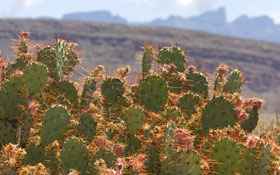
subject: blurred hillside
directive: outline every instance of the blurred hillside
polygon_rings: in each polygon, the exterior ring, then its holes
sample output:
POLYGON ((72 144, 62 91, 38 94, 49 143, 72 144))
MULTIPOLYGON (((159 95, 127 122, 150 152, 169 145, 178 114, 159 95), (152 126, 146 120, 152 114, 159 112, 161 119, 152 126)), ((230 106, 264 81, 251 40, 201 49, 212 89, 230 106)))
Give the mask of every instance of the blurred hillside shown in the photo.
MULTIPOLYGON (((266 42, 255 41, 228 37, 199 32, 166 28, 137 27, 115 24, 108 24, 53 20, 41 20, 14 19, 12 20, 0 20, 0 48, 2 55, 7 57, 11 62, 13 59, 13 53, 10 47, 13 42, 11 39, 16 39, 20 31, 27 31, 31 32, 31 39, 34 43, 39 42, 46 44, 44 41, 50 42, 54 38, 61 37, 79 44, 79 49, 84 58, 81 65, 76 70, 75 78, 86 75, 86 70, 90 70, 97 65, 102 64, 109 73, 116 72, 118 67, 123 66, 130 65, 135 73, 141 71, 141 66, 139 61, 141 52, 141 45, 145 42, 149 42, 157 47, 169 45, 175 43, 185 49, 190 59, 188 65, 195 64, 199 70, 214 73, 217 66, 221 63, 225 63, 231 66, 240 68, 244 73, 246 77, 247 85, 245 96, 254 95, 260 97, 264 97, 267 102, 265 109, 274 110, 278 104, 278 94, 277 90, 280 86, 280 45, 266 42)), ((209 79, 213 79, 213 76, 209 75, 209 79)))

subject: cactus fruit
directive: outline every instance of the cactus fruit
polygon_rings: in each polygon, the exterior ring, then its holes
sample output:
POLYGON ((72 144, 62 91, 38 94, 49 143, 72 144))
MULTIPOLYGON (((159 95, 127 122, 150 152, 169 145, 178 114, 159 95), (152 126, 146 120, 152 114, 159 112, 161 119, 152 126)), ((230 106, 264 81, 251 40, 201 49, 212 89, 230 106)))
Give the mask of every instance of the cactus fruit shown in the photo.
POLYGON ((94 136, 95 136, 96 132, 97 123, 94 120, 92 115, 90 114, 85 114, 81 115, 79 122, 78 129, 78 134, 83 137, 88 141, 90 142, 92 141, 94 136))
POLYGON ((80 173, 84 173, 88 168, 88 163, 90 159, 89 155, 89 151, 88 149, 81 139, 75 138, 71 138, 67 140, 66 140, 63 145, 63 149, 61 150, 60 155, 61 160, 63 169, 67 172, 69 172, 70 169, 74 169, 80 172, 80 173))
POLYGON ((25 150, 26 152, 26 154, 23 160, 24 164, 30 165, 33 166, 39 163, 43 163, 45 160, 46 159, 45 154, 45 149, 41 146, 37 146, 33 144, 28 146, 27 146, 25 150))
POLYGON ((101 86, 101 92, 105 99, 105 103, 110 106, 114 105, 124 93, 125 92, 124 85, 124 83, 119 79, 110 77, 105 79, 101 86))
POLYGON ((190 117, 193 114, 197 112, 197 111, 196 107, 200 105, 200 97, 198 95, 191 93, 186 93, 188 94, 184 94, 180 99, 180 109, 187 114, 186 119, 190 117))
POLYGON ((240 151, 240 147, 236 142, 229 138, 225 138, 221 140, 217 142, 216 142, 212 150, 211 159, 215 161, 217 161, 216 162, 213 168, 213 171, 219 174, 223 174, 234 175, 236 174, 238 169, 240 165, 241 154, 240 151))
POLYGON ((168 87, 166 82, 165 79, 160 77, 160 76, 155 75, 151 75, 146 77, 142 80, 139 88, 139 92, 138 92, 141 103, 149 110, 153 112, 159 112, 163 110, 168 98, 168 87))
POLYGON ((46 84, 48 79, 48 71, 46 67, 42 64, 39 64, 34 62, 27 65, 23 72, 23 77, 25 88, 27 89, 28 93, 32 95, 35 94, 39 93, 46 84))
POLYGON ((191 71, 186 74, 186 80, 185 89, 188 90, 189 90, 195 93, 200 94, 205 98, 209 97, 208 96, 208 81, 206 77, 201 73, 195 71, 191 71))
POLYGON ((236 69, 237 70, 232 71, 229 76, 228 75, 227 81, 223 88, 223 91, 227 93, 233 94, 234 93, 239 93, 241 92, 241 88, 243 84, 243 79, 240 71, 236 69))
POLYGON ((222 129, 229 126, 232 127, 236 124, 237 120, 235 116, 234 109, 234 105, 223 97, 214 97, 213 99, 209 101, 203 110, 201 119, 202 123, 202 128, 204 132, 206 132, 210 129, 222 129))
POLYGON ((175 70, 179 72, 183 72, 185 71, 186 57, 183 50, 180 48, 176 46, 172 46, 174 47, 165 47, 160 50, 158 57, 158 63, 163 64, 168 64, 166 65, 174 64, 175 68, 176 66, 175 70))
POLYGON ((41 141, 43 145, 47 145, 51 143, 56 140, 61 138, 63 133, 67 131, 69 122, 70 120, 70 115, 68 111, 64 106, 58 105, 54 105, 46 112, 43 118, 42 128, 41 133, 41 141))
POLYGON ((142 109, 140 108, 135 107, 131 107, 131 108, 124 112, 121 117, 125 122, 126 124, 126 128, 131 135, 137 134, 136 133, 140 128, 143 124, 144 118, 144 113, 142 109))

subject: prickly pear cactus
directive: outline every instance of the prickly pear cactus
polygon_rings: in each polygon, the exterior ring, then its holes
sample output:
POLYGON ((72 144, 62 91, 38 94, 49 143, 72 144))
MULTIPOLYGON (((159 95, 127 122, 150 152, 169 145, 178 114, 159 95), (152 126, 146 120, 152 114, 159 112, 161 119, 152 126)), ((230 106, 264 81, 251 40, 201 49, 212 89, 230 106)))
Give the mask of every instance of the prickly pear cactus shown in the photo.
POLYGON ((16 143, 17 126, 15 125, 11 122, 4 120, 6 119, 1 119, 0 122, 0 148, 4 145, 8 144, 9 143, 16 143))
POLYGON ((124 85, 124 84, 120 79, 116 78, 112 78, 110 77, 105 79, 101 86, 101 92, 105 99, 105 103, 110 106, 114 105, 120 98, 124 93, 125 92, 124 85))
POLYGON ((167 158, 163 161, 161 166, 161 170, 160 174, 167 175, 171 175, 176 174, 180 175, 187 174, 202 175, 203 171, 202 170, 202 165, 200 156, 196 153, 192 151, 188 150, 189 151, 180 151, 178 152, 169 150, 168 153, 167 158))
POLYGON ((243 77, 239 70, 234 70, 228 75, 229 66, 222 64, 218 67, 214 83, 209 78, 209 84, 214 86, 208 86, 208 74, 203 75, 192 66, 185 72, 185 65, 186 57, 179 47, 165 47, 159 51, 148 44, 145 48, 142 63, 142 78, 140 72, 138 81, 131 84, 128 73, 129 67, 119 69, 119 75, 103 75, 104 66, 97 66, 80 88, 79 83, 71 82, 69 75, 80 59, 73 43, 68 43, 64 40, 58 39, 54 44, 41 47, 40 45, 32 46, 28 39, 28 33, 22 33, 15 48, 16 53, 15 62, 1 67, 1 74, 5 75, 0 83, 0 174, 91 174, 95 175, 152 174, 183 174, 238 174, 242 175, 257 174, 279 174, 280 165, 279 144, 279 132, 274 131, 257 136, 251 134, 257 124, 262 101, 256 98, 246 99, 240 94, 243 83, 243 77), (37 50, 37 55, 29 53, 33 49, 37 50))
POLYGON ((136 134, 137 132, 143 124, 144 120, 144 113, 142 109, 140 108, 134 107, 132 107, 126 111, 122 114, 121 118, 125 121, 126 125, 125 125, 129 133, 132 135, 136 134))
POLYGON ((214 97, 213 99, 209 101, 203 110, 201 119, 202 123, 202 127, 203 131, 207 132, 210 129, 222 129, 229 126, 232 127, 236 124, 237 120, 234 111, 234 105, 223 97, 214 97))
POLYGON ((160 76, 155 75, 151 75, 146 77, 141 82, 141 83, 138 94, 142 104, 149 110, 153 112, 159 112, 163 110, 168 98, 168 87, 166 82, 165 79, 160 77, 160 76))
POLYGON ((153 47, 152 47, 148 45, 144 47, 144 50, 142 62, 142 75, 144 76, 148 74, 149 74, 149 72, 152 66, 153 54, 153 47))
POLYGON ((89 151, 88 149, 81 139, 75 138, 71 138, 67 140, 66 140, 64 144, 63 143, 63 148, 61 151, 60 156, 62 164, 63 169, 67 172, 69 172, 70 169, 74 169, 81 173, 84 173, 88 168, 88 163, 90 159, 89 155, 89 151))
POLYGON ((29 94, 36 94, 40 92, 43 89, 47 82, 48 78, 48 71, 46 67, 42 64, 39 64, 34 62, 32 63, 31 63, 24 69, 23 74, 23 78, 25 87, 29 94))
POLYGON ((62 138, 62 134, 67 131, 69 122, 70 120, 70 115, 68 111, 64 106, 58 105, 54 105, 46 112, 43 118, 41 134, 41 141, 43 145, 47 145, 58 139, 60 139, 62 138))
POLYGON ((22 96, 21 95, 23 88, 23 84, 22 77, 20 76, 13 76, 10 80, 6 81, 3 85, 3 90, 0 90, 0 96, 1 96, 0 100, 0 104, 2 109, 2 113, 3 117, 9 120, 13 120, 22 115, 23 111, 19 106, 24 106, 24 105, 26 102, 22 96))
POLYGON ((33 144, 31 145, 30 145, 25 149, 26 153, 26 154, 23 160, 24 164, 31 165, 33 166, 39 163, 44 163, 45 159, 46 159, 45 155, 45 151, 44 147, 40 146, 41 145, 37 146, 33 144))
POLYGON ((200 104, 200 97, 198 95, 191 93, 186 93, 188 94, 184 94, 180 99, 180 109, 187 114, 186 119, 190 117, 193 114, 197 112, 197 109, 196 109, 200 104))
POLYGON ((217 142, 216 142, 212 150, 212 152, 211 159, 215 161, 217 161, 216 162, 213 168, 213 171, 219 174, 224 174, 235 175, 237 172, 240 165, 241 156, 240 149, 239 145, 234 141, 228 138, 225 138, 221 140, 217 142))
POLYGON ((208 81, 206 77, 201 73, 195 71, 191 71, 186 74, 186 78, 185 89, 188 90, 189 90, 195 93, 200 94, 204 97, 208 97, 208 81))
POLYGON ((258 121, 259 115, 258 111, 253 108, 252 109, 251 107, 246 110, 246 111, 248 115, 248 116, 241 124, 241 128, 245 131, 249 133, 250 133, 256 128, 258 121))
POLYGON ((83 137, 88 141, 90 142, 92 141, 94 136, 95 136, 96 132, 97 123, 94 120, 92 115, 90 114, 85 114, 81 115, 79 122, 78 129, 78 134, 83 137))
POLYGON ((82 97, 81 104, 85 106, 88 106, 90 103, 92 99, 93 101, 93 94, 96 90, 96 83, 97 83, 95 79, 91 77, 89 78, 85 81, 85 83, 83 88, 82 97))
POLYGON ((180 72, 184 72, 185 71, 186 57, 183 50, 180 48, 176 46, 172 46, 174 47, 165 47, 160 50, 158 57, 158 63, 163 64, 174 64, 175 68, 176 66, 176 71, 180 72))
POLYGON ((239 93, 241 92, 241 88, 243 84, 243 79, 240 71, 239 70, 235 70, 231 72, 227 79, 227 81, 223 88, 223 90, 224 92, 233 94, 234 93, 239 93))

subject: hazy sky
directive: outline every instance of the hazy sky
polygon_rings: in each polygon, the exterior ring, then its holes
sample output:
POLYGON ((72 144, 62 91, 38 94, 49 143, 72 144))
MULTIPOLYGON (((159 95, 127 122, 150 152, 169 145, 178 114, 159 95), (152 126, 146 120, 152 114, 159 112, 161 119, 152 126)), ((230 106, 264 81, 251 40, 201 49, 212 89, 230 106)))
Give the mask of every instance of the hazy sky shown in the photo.
POLYGON ((122 16, 131 21, 148 21, 157 18, 165 18, 171 15, 179 15, 185 17, 197 15, 203 12, 216 9, 222 6, 226 8, 228 21, 231 21, 241 15, 246 14, 252 17, 256 16, 267 15, 274 19, 276 23, 280 23, 280 0, 0 0, 0 17, 4 18, 15 17, 50 17, 61 18, 63 14, 71 12, 91 11, 100 10, 110 10, 113 14, 122 16))

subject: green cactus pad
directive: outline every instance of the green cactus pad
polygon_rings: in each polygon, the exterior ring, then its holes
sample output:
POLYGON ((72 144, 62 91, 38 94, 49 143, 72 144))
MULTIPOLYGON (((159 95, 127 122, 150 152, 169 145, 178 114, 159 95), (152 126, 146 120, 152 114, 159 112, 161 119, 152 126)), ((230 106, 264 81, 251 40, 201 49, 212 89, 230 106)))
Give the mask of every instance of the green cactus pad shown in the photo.
POLYGON ((271 151, 271 147, 268 145, 267 145, 262 149, 261 154, 261 164, 260 175, 272 174, 269 169, 269 166, 271 162, 271 159, 272 155, 270 151, 271 151))
POLYGON ((16 138, 17 140, 16 136, 17 132, 16 125, 15 125, 10 122, 3 119, 1 119, 0 122, 0 148, 4 145, 8 144, 9 143, 16 143, 16 138))
POLYGON ((123 94, 125 90, 124 87, 124 81, 123 83, 120 79, 116 78, 115 78, 110 77, 105 79, 101 86, 101 92, 105 99, 107 105, 111 106, 114 105, 123 94))
POLYGON ((58 139, 60 139, 62 138, 62 134, 67 131, 69 122, 70 122, 70 115, 66 108, 64 106, 58 105, 54 105, 46 112, 43 118, 42 128, 41 133, 41 141, 43 145, 47 145, 58 139))
POLYGON ((175 73, 174 73, 170 75, 167 76, 169 77, 166 77, 168 84, 170 92, 177 94, 180 94, 182 90, 183 86, 183 82, 181 77, 175 73))
POLYGON ((68 43, 67 52, 67 59, 65 69, 65 75, 68 75, 72 70, 73 72, 73 69, 77 64, 81 62, 80 59, 80 58, 77 53, 78 53, 76 49, 76 44, 74 43, 68 43))
POLYGON ((234 111, 234 105, 224 98, 222 97, 214 97, 212 100, 208 101, 207 105, 206 106, 203 110, 201 119, 202 123, 202 128, 204 132, 208 132, 209 129, 221 129, 230 126, 234 126, 237 121, 234 111))
POLYGON ((153 57, 153 48, 150 46, 148 46, 144 48, 144 51, 142 61, 142 75, 144 76, 149 74, 149 70, 151 69, 153 57))
POLYGON ((259 115, 258 111, 252 108, 248 108, 246 111, 247 115, 248 113, 248 118, 245 119, 241 124, 241 128, 245 131, 249 133, 251 133, 256 127, 258 122, 259 116, 259 115))
POLYGON ((67 44, 65 40, 59 39, 58 39, 56 43, 56 55, 55 60, 56 58, 56 69, 58 73, 58 77, 61 79, 64 74, 67 58, 66 59, 67 55, 67 44))
POLYGON ((96 81, 92 78, 88 78, 85 82, 83 89, 82 95, 82 99, 81 104, 85 106, 88 106, 93 98, 92 96, 93 94, 96 90, 96 81))
POLYGON ((207 98, 208 96, 208 81, 206 77, 201 73, 197 72, 188 72, 186 75, 186 81, 185 88, 186 90, 190 90, 195 93, 201 94, 205 97, 207 98))
POLYGON ((145 163, 148 172, 154 174, 158 174, 160 170, 160 153, 158 148, 157 147, 148 145, 146 150, 147 156, 147 161, 145 163))
POLYGON ((240 93, 241 91, 241 90, 243 83, 243 79, 240 71, 239 70, 235 70, 231 72, 227 79, 227 81, 223 88, 223 91, 226 93, 232 93, 230 94, 236 93, 240 93))
POLYGON ((94 166, 95 161, 101 159, 103 159, 106 163, 108 168, 109 168, 113 167, 116 157, 116 155, 115 154, 103 149, 99 149, 94 155, 91 160, 91 161, 94 166))
POLYGON ((37 54, 37 62, 38 60, 41 64, 42 63, 47 66, 49 73, 50 77, 52 77, 54 79, 58 80, 58 77, 56 69, 57 60, 55 59, 56 55, 56 53, 55 49, 49 46, 46 47, 40 50, 37 54))
POLYGON ((184 175, 188 174, 195 175, 202 175, 203 171, 202 170, 202 165, 200 156, 195 152, 189 150, 187 151, 180 151, 178 152, 169 150, 168 153, 167 158, 163 160, 161 167, 161 175, 184 175))
POLYGON ((176 118, 179 118, 182 114, 181 115, 181 111, 180 109, 176 107, 171 107, 173 108, 167 108, 163 114, 164 117, 169 120, 173 120, 174 121, 178 119, 176 118))
POLYGON ((45 149, 41 146, 37 146, 33 144, 34 145, 30 145, 25 149, 26 153, 26 154, 23 160, 24 164, 30 165, 33 166, 39 163, 44 163, 44 162, 46 158, 45 153, 45 149))
POLYGON ((213 167, 213 171, 219 174, 235 175, 239 169, 241 157, 240 148, 237 142, 234 141, 228 138, 225 138, 221 140, 217 142, 216 142, 212 150, 211 159, 211 160, 216 162, 213 167))
POLYGON ((260 173, 260 168, 261 162, 257 151, 252 149, 247 148, 246 146, 243 146, 241 147, 242 157, 240 165, 239 170, 240 175, 247 175, 258 174, 259 171, 260 173))
POLYGON ((224 81, 224 77, 223 76, 221 77, 222 76, 217 75, 215 80, 214 87, 214 91, 219 92, 223 92, 224 81))
POLYGON ((31 63, 24 69, 23 74, 23 78, 25 87, 29 93, 30 94, 36 94, 40 92, 44 87, 46 84, 48 80, 48 71, 46 67, 42 64, 37 63, 33 62, 34 63, 31 63))
POLYGON ((125 156, 130 156, 138 151, 141 147, 141 142, 137 137, 131 136, 127 136, 129 137, 120 137, 118 141, 119 141, 125 144, 125 156))
POLYGON ((160 50, 158 57, 158 63, 163 64, 174 64, 176 67, 176 71, 180 72, 184 72, 185 71, 186 57, 184 51, 180 48, 176 46, 172 46, 174 47, 165 47, 160 50))
POLYGON ((125 125, 128 132, 132 135, 136 134, 136 132, 140 129, 143 124, 144 120, 144 113, 142 109, 138 107, 131 107, 131 108, 124 112, 121 116, 121 118, 125 121, 126 125, 125 125))
POLYGON ((23 89, 23 86, 22 77, 18 76, 13 76, 9 81, 5 82, 3 86, 3 90, 0 90, 0 105, 2 109, 3 114, 2 112, 3 117, 9 120, 12 120, 16 118, 21 116, 23 113, 22 107, 21 109, 20 106, 24 106, 26 103, 26 102, 21 94, 23 89))
POLYGON ((153 112, 159 112, 163 110, 168 98, 168 87, 166 82, 165 79, 159 76, 155 75, 151 75, 146 77, 141 82, 141 83, 138 94, 139 94, 140 100, 143 105, 149 110, 153 112))
POLYGON ((192 93, 188 93, 186 94, 185 94, 181 97, 179 101, 180 101, 180 109, 187 114, 186 119, 190 117, 193 114, 197 112, 196 108, 195 107, 200 105, 201 101, 200 103, 200 97, 197 95, 192 93))
POLYGON ((60 156, 61 160, 63 169, 67 171, 67 173, 70 169, 74 169, 80 172, 81 173, 85 172, 86 169, 88 169, 88 163, 90 159, 89 155, 89 151, 87 147, 83 142, 81 139, 75 138, 70 138, 63 144, 63 148, 60 154, 62 155, 60 156))
MULTIPOLYGON (((75 86, 72 82, 66 81, 59 81, 52 87, 52 91, 51 92, 54 96, 55 97, 61 96, 62 98, 61 100, 63 101, 65 97, 72 105, 74 105, 76 108, 78 105, 78 92, 75 86)), ((64 105, 65 105, 68 103, 66 102, 64 105)))
POLYGON ((93 136, 95 136, 96 132, 97 123, 94 120, 92 115, 90 114, 83 114, 80 118, 78 127, 78 131, 79 135, 80 135, 85 138, 86 138, 87 141, 91 142, 93 140, 93 136))
POLYGON ((51 175, 63 174, 61 172, 61 171, 60 167, 59 169, 60 163, 60 162, 57 157, 57 152, 53 149, 48 149, 50 150, 46 150, 46 159, 44 163, 44 164, 50 171, 51 175))

